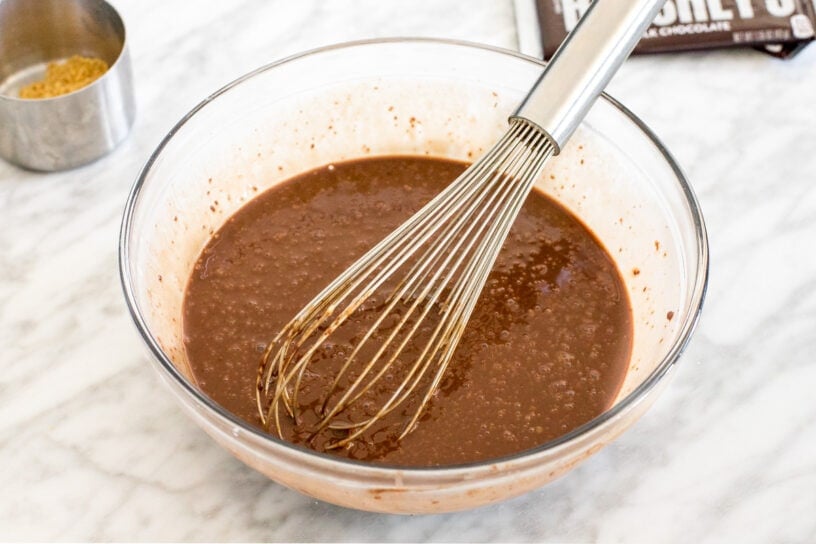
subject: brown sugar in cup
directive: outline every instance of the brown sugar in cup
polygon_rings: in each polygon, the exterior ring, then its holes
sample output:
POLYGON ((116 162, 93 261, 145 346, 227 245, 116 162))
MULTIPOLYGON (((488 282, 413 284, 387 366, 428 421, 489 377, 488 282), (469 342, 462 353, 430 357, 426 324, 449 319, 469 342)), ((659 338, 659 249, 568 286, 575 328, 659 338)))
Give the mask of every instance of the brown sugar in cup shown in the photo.
POLYGON ((22 87, 19 92, 19 97, 26 99, 37 99, 52 98, 73 92, 87 86, 95 81, 110 68, 104 60, 75 55, 62 62, 49 62, 43 79, 28 84, 22 87))
POLYGON ((0 157, 25 168, 46 171, 64 170, 90 162, 108 153, 126 138, 135 117, 130 60, 127 49, 124 23, 113 7, 102 0, 3 0, 0 4, 0 157), (93 60, 78 61, 77 57, 93 60))

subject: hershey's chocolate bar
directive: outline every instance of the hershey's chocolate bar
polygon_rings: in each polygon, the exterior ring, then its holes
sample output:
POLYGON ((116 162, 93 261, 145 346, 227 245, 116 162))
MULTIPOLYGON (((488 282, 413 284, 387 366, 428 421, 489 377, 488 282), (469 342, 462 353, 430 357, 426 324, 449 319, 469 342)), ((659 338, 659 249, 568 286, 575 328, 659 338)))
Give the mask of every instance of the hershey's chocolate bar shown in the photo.
MULTIPOLYGON (((649 53, 740 46, 754 46, 776 56, 790 57, 814 39, 816 22, 816 0, 668 0, 635 49, 634 53, 649 53)), ((550 58, 567 34, 571 31, 588 8, 591 0, 537 0, 544 59, 550 58)), ((628 1, 624 0, 597 0, 602 1, 628 1)))

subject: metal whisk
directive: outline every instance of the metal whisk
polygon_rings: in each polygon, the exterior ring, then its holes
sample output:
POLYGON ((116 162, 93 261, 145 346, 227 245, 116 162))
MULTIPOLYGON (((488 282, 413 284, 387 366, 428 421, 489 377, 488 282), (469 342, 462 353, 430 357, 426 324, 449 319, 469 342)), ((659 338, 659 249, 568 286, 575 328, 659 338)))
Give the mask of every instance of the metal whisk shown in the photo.
POLYGON ((257 407, 265 428, 282 435, 281 409, 298 423, 304 407, 299 403, 305 376, 339 344, 334 340, 353 315, 367 327, 344 341, 345 349, 318 406, 313 407, 319 418, 312 431, 332 429, 343 435, 327 444, 327 449, 346 446, 399 407, 412 405, 400 432, 400 439, 412 430, 440 384, 508 232, 548 158, 558 153, 662 5, 662 0, 595 0, 510 120, 510 129, 494 146, 441 193, 346 270, 296 315, 265 349, 257 376, 257 407), (345 414, 357 404, 356 417, 345 414), (372 399, 386 400, 372 407, 372 399))

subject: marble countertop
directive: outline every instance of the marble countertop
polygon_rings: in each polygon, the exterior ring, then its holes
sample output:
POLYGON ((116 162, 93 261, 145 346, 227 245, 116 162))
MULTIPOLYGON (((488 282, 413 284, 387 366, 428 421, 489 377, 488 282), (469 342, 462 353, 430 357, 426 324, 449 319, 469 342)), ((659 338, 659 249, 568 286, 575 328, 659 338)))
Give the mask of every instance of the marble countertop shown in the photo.
POLYGON ((697 190, 710 231, 711 281, 702 321, 668 389, 644 418, 617 441, 561 479, 537 491, 501 504, 459 514, 407 517, 356 512, 317 502, 277 485, 229 456, 181 413, 148 364, 121 297, 116 260, 118 225, 127 193, 141 165, 169 128, 199 100, 239 75, 282 56, 319 45, 363 37, 407 35, 454 37, 514 48, 518 44, 511 0, 449 0, 217 1, 147 0, 114 2, 127 23, 135 74, 138 117, 130 138, 112 154, 89 166, 58 174, 33 173, 0 163, 0 540, 281 540, 707 542, 816 542, 816 148, 816 45, 785 62, 749 50, 642 57, 628 61, 609 90, 643 118, 672 150, 697 190))

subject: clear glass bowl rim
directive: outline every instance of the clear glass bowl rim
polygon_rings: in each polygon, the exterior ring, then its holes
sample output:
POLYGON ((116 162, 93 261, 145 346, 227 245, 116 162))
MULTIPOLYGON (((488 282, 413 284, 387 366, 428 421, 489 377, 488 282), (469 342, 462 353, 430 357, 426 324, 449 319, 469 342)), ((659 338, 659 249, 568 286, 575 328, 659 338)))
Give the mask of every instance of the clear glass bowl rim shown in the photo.
POLYGON ((409 37, 392 37, 349 41, 316 48, 288 56, 255 69, 227 84, 200 102, 172 127, 149 157, 139 174, 128 196, 120 228, 118 259, 121 284, 130 315, 142 339, 163 370, 183 387, 200 406, 261 441, 268 441, 338 467, 363 468, 370 474, 390 474, 396 469, 403 474, 448 475, 461 471, 518 460, 555 449, 603 425, 639 402, 659 383, 683 353, 698 323, 707 289, 709 272, 708 237, 699 202, 684 173, 666 147, 651 129, 631 111, 616 99, 604 93, 600 97, 622 113, 653 143, 676 177, 690 210, 697 243, 697 266, 694 283, 690 289, 691 310, 682 325, 678 337, 665 356, 643 382, 610 409, 584 424, 561 436, 535 447, 508 456, 469 463, 436 467, 409 467, 372 463, 342 458, 291 443, 257 429, 228 411, 200 391, 178 371, 150 332, 137 304, 130 273, 129 242, 134 211, 142 188, 154 163, 174 136, 192 117, 219 97, 245 81, 281 65, 307 57, 338 50, 397 43, 411 43, 474 48, 534 63, 542 68, 547 64, 540 59, 504 48, 464 40, 409 37))

